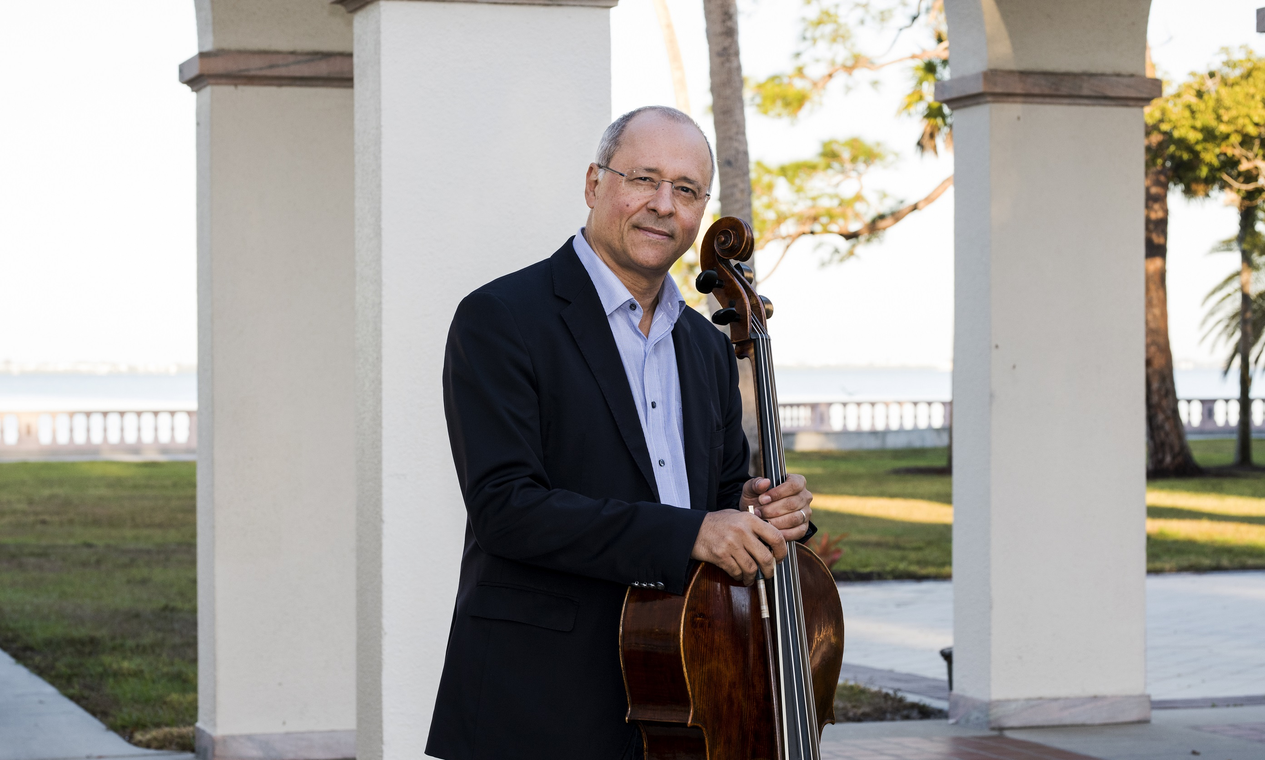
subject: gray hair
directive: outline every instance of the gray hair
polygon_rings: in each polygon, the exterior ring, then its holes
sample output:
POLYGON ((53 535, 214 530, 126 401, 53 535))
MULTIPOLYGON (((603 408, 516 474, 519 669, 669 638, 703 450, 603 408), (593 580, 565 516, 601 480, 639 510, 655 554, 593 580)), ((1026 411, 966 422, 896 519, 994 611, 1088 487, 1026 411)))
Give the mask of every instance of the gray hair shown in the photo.
POLYGON ((687 114, 677 109, 665 106, 652 105, 638 108, 623 114, 610 124, 603 134, 597 150, 596 163, 600 166, 608 166, 620 146, 624 132, 634 118, 644 113, 652 113, 660 115, 675 123, 688 124, 698 130, 708 148, 711 173, 708 186, 716 172, 715 156, 710 142, 696 122, 687 114))

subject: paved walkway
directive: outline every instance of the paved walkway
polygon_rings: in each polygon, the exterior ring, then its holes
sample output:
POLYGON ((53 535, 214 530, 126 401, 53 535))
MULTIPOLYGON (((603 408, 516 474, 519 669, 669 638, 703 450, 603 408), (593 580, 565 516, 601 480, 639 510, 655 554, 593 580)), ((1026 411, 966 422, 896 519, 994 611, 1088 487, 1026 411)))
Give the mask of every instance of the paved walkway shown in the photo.
POLYGON ((69 760, 83 758, 178 760, 194 760, 191 754, 148 750, 134 747, 112 732, 103 724, 44 681, 16 662, 7 654, 0 650, 0 760, 69 760))
MULTIPOLYGON (((1265 704, 1265 579, 1265 571, 1152 575, 1147 577, 1147 688, 1158 709, 1204 705, 1233 696, 1235 704, 1265 704)), ((845 619, 845 678, 895 689, 938 705, 947 695, 946 667, 938 651, 952 644, 952 582, 890 582, 840 583, 845 619)))
POLYGON ((822 760, 1195 760, 1262 760, 1265 756, 1265 707, 1166 710, 1154 712, 1152 723, 1112 726, 1028 729, 993 732, 962 728, 939 721, 830 725, 823 734, 822 760))

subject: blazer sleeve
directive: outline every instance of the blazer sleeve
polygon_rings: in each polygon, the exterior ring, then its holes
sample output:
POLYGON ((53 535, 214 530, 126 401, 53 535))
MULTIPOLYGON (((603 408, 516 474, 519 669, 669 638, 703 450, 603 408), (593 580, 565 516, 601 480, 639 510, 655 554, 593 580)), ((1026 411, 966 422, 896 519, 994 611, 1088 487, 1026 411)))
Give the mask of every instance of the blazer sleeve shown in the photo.
POLYGON ((448 336, 443 377, 445 411, 454 460, 474 537, 483 550, 495 556, 627 585, 634 582, 663 583, 666 591, 683 593, 692 547, 706 513, 657 503, 596 499, 551 486, 544 466, 539 406, 532 360, 511 310, 494 294, 478 290, 460 303, 448 336))

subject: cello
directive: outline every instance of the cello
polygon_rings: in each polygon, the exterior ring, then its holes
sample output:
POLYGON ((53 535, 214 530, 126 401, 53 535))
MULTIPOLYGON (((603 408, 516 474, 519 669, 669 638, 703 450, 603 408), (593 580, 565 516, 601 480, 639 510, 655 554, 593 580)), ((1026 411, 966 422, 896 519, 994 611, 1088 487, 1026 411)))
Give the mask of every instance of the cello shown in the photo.
MULTIPOLYGON (((843 655, 843 616, 837 587, 826 565, 809 548, 794 542, 770 579, 760 577, 748 588, 714 565, 699 562, 693 569, 682 596, 647 588, 628 588, 619 629, 621 664, 629 707, 627 719, 640 727, 646 760, 820 760, 820 736, 825 723, 835 721, 833 702, 843 655)), ((737 357, 753 361, 763 475, 776 486, 787 479, 767 322, 773 306, 754 290, 752 269, 743 263, 752 257, 754 235, 745 221, 724 216, 709 228, 703 240, 696 286, 702 293, 716 292, 723 307, 712 315, 713 323, 728 326, 737 357)))

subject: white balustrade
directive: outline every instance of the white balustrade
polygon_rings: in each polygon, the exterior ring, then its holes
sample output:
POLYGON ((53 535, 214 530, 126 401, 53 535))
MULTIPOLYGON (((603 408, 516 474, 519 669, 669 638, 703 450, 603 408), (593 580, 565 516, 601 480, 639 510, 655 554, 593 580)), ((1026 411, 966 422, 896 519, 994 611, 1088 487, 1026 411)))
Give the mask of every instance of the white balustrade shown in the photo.
MULTIPOLYGON (((75 455, 98 453, 105 454, 112 450, 138 455, 193 454, 196 447, 195 423, 197 414, 183 411, 105 412, 81 412, 0 412, 0 454, 7 452, 21 456, 43 450, 62 450, 75 455)), ((807 426, 814 425, 812 405, 797 405, 796 420, 807 426)))
POLYGON ((828 402, 804 404, 783 404, 778 407, 783 432, 791 433, 807 431, 820 432, 865 432, 937 429, 944 429, 949 423, 949 404, 944 402, 907 401, 828 402))

